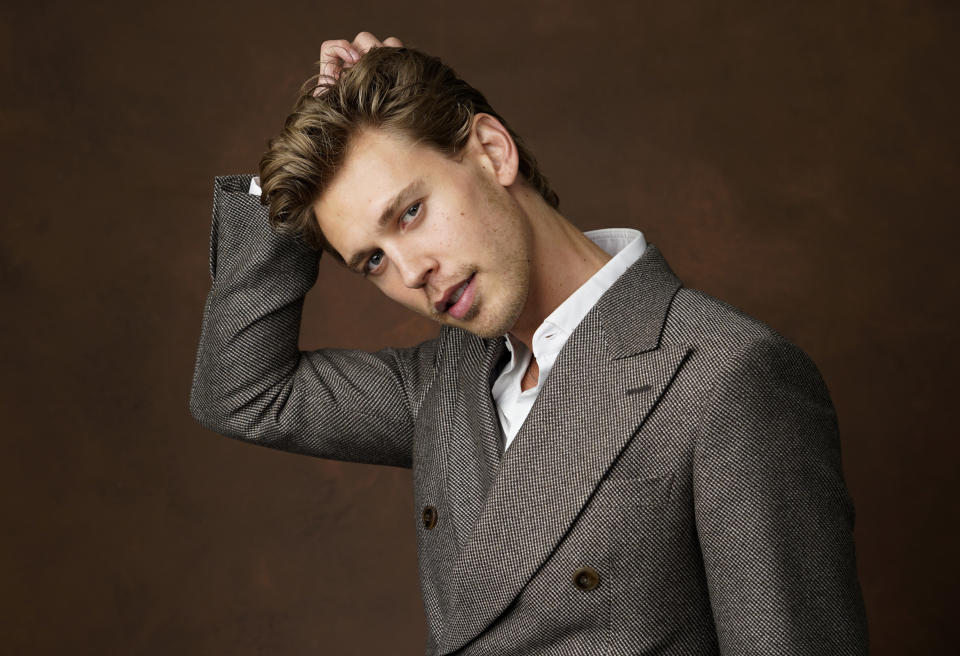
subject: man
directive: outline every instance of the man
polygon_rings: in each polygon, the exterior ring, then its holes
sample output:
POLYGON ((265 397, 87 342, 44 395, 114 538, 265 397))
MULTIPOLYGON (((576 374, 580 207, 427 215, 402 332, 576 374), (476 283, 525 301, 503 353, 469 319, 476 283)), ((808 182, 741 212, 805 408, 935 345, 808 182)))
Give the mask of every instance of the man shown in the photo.
POLYGON ((436 59, 362 32, 354 42, 326 41, 317 88, 311 82, 260 164, 263 206, 251 175, 217 178, 211 250, 212 288, 207 301, 191 399, 193 416, 214 431, 271 447, 327 458, 414 467, 419 569, 431 654, 866 654, 866 622, 855 566, 852 507, 842 476, 836 417, 827 389, 810 358, 768 326, 705 294, 682 286, 655 245, 634 229, 580 232, 559 213, 557 197, 521 140, 480 94, 436 59), (297 350, 302 298, 315 281, 320 248, 372 281, 385 295, 442 324, 437 337, 415 347, 370 353, 337 349, 297 350))

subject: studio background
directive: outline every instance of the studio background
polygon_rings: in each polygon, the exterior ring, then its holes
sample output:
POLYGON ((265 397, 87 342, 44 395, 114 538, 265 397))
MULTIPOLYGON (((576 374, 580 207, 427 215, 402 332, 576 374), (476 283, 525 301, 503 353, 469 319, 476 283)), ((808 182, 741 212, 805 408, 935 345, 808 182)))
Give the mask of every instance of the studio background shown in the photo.
MULTIPOLYGON (((770 3, 745 1, 396 3, 383 1, 325 2, 137 3, 5 2, 0 10, 0 135, 6 203, 0 251, 4 318, 0 323, 3 356, 0 578, 3 654, 423 654, 425 630, 417 579, 411 474, 406 470, 330 462, 254 447, 205 431, 188 414, 189 388, 209 275, 208 254, 213 176, 253 171, 269 137, 278 132, 324 41, 367 30, 439 56, 482 92, 529 143, 561 199, 561 211, 583 229, 634 226, 660 248, 681 280, 766 321, 813 356, 829 386, 839 417, 846 479, 857 509, 857 551, 874 655, 947 653, 958 641, 955 596, 958 590, 956 376, 958 113, 958 5, 932 1, 770 3)), ((306 306, 301 348, 409 346, 437 332, 325 258, 306 306)))

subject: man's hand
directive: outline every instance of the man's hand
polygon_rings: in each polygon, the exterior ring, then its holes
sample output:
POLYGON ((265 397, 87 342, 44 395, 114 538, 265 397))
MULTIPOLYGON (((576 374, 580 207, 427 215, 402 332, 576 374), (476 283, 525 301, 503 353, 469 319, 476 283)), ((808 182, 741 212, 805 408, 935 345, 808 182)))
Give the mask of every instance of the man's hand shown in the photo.
POLYGON ((344 39, 324 41, 321 46, 321 56, 319 61, 320 71, 317 80, 317 85, 313 92, 314 97, 318 95, 337 80, 341 71, 354 65, 362 55, 372 48, 382 46, 403 47, 402 42, 395 37, 389 37, 382 42, 374 35, 365 31, 357 34, 352 43, 344 39))

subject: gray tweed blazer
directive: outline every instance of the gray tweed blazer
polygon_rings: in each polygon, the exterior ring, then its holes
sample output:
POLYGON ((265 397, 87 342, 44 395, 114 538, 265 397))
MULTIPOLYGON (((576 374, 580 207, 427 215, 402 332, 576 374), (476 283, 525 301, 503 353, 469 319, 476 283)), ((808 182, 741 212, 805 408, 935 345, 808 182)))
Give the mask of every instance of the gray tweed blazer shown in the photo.
POLYGON ((319 457, 413 468, 420 582, 428 629, 427 654, 866 654, 866 618, 856 571, 853 535, 854 511, 843 479, 836 416, 827 388, 809 356, 764 324, 697 290, 683 287, 654 244, 603 296, 570 337, 511 448, 506 452, 489 387, 506 352, 503 338, 484 339, 445 325, 433 339, 414 347, 367 352, 331 348, 301 353, 297 345, 303 298, 316 279, 318 254, 298 241, 273 234, 258 198, 247 195, 250 175, 215 179, 210 261, 212 285, 206 302, 190 402, 193 417, 213 431, 261 445, 319 457))

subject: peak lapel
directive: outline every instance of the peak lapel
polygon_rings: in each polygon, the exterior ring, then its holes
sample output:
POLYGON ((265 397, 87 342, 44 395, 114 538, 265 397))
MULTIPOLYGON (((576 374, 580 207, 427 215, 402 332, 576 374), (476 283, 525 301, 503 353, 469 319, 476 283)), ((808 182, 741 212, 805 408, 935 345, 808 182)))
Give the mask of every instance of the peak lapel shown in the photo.
POLYGON ((659 339, 669 304, 680 285, 655 246, 649 245, 643 256, 615 282, 570 336, 509 451, 505 453, 474 527, 454 564, 450 606, 452 611, 440 640, 440 654, 455 651, 476 637, 508 607, 566 534, 614 461, 638 430, 689 353, 689 347, 658 347, 659 339))

